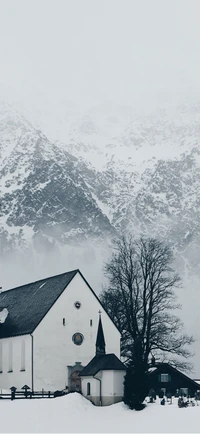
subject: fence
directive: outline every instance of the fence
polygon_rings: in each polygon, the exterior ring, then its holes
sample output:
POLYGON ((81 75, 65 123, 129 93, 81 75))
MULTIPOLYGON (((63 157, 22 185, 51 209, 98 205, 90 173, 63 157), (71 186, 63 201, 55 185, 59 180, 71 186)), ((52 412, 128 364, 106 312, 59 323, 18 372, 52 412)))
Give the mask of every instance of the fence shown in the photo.
POLYGON ((61 391, 49 392, 51 391, 45 392, 47 391, 38 391, 34 392, 27 390, 20 392, 22 391, 11 390, 11 392, 9 393, 1 393, 0 395, 0 399, 7 399, 11 400, 20 399, 35 399, 50 398, 54 398, 65 395, 65 392, 61 391))

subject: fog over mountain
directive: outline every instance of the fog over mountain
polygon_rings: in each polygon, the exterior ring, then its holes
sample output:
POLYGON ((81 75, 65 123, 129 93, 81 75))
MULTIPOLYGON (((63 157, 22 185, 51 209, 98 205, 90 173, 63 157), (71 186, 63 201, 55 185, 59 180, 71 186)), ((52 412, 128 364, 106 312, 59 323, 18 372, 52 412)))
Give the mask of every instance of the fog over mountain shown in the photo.
POLYGON ((161 238, 173 248, 175 256, 175 267, 183 279, 183 288, 177 293, 183 306, 181 314, 187 331, 195 336, 194 376, 200 376, 199 364, 200 352, 199 315, 200 301, 199 288, 200 266, 200 86, 200 33, 198 21, 200 6, 198 1, 177 0, 107 1, 50 1, 0 0, 0 31, 2 50, 0 74, 0 227, 1 283, 4 289, 74 268, 80 268, 98 293, 105 280, 101 267, 110 253, 110 240, 119 234, 131 232, 136 236, 143 234, 161 238))

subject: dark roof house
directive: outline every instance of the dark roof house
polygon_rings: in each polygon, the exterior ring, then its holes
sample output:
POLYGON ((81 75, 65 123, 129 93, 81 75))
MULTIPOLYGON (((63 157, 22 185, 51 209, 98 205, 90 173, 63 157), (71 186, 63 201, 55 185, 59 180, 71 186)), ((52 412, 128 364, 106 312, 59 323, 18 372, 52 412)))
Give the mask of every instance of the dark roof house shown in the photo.
POLYGON ((157 363, 156 365, 151 367, 148 374, 149 389, 154 389, 158 395, 162 389, 166 394, 169 393, 173 395, 177 393, 184 393, 191 396, 194 396, 196 392, 200 389, 200 385, 186 375, 181 372, 167 363, 157 363))

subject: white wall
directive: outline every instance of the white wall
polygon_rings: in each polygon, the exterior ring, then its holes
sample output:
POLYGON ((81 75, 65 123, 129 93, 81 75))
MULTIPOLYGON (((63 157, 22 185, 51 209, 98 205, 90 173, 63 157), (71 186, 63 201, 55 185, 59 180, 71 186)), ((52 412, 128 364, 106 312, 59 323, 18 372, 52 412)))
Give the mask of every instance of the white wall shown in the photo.
POLYGON ((84 367, 92 358, 95 354, 95 346, 99 316, 98 314, 99 308, 102 312, 102 321, 106 344, 106 353, 115 353, 119 358, 120 354, 120 334, 80 275, 81 274, 77 274, 65 290, 33 333, 34 339, 34 385, 35 390, 40 390, 43 388, 47 390, 63 389, 68 383, 68 373, 67 366, 81 361, 84 367), (77 332, 84 334, 84 341, 82 345, 76 346, 72 341, 72 335, 77 332), (81 301, 81 309, 76 309, 73 304, 77 301, 81 301), (63 318, 65 318, 66 325, 63 327, 63 318), (92 327, 89 325, 92 318, 92 327))
MULTIPOLYGON (((125 371, 118 371, 107 370, 101 371, 94 376, 97 377, 101 380, 101 389, 102 405, 110 405, 114 403, 122 400, 124 393, 124 387, 123 383, 124 381, 125 371)), ((82 377, 82 392, 85 397, 93 402, 97 405, 99 405, 100 389, 99 381, 91 377, 82 377), (87 383, 90 382, 91 386, 91 396, 87 396, 87 383)))
POLYGON ((124 379, 126 372, 127 371, 114 371, 114 395, 119 396, 119 397, 124 395, 124 379))
POLYGON ((125 373, 125 371, 106 371, 106 370, 102 372, 102 405, 110 405, 116 402, 118 402, 122 400, 124 393, 124 388, 123 384, 125 373))
POLYGON ((10 389, 10 387, 15 386, 20 391, 22 387, 26 384, 31 388, 32 386, 31 381, 31 338, 29 334, 24 336, 20 336, 13 338, 0 339, 0 343, 2 350, 2 373, 0 373, 0 389, 10 389), (22 365, 22 353, 21 351, 22 339, 25 343, 25 371, 21 371, 22 365), (12 346, 12 360, 13 361, 9 360, 11 354, 10 350, 12 346), (8 372, 11 367, 12 367, 12 372, 8 372), (12 366, 10 365, 12 361, 12 366))
POLYGON ((102 372, 102 397, 113 396, 114 392, 114 371, 109 371, 111 370, 105 371, 107 370, 103 371, 102 372))
POLYGON ((89 399, 92 397, 99 397, 99 393, 100 389, 99 390, 100 384, 99 386, 99 381, 94 378, 90 377, 83 377, 82 380, 82 392, 85 397, 89 399), (88 381, 90 383, 90 387, 91 395, 89 396, 87 396, 87 385, 88 381))
MULTIPOLYGON (((99 406, 100 404, 100 388, 101 386, 102 388, 102 382, 100 386, 100 381, 97 379, 93 377, 83 377, 82 380, 82 392, 85 397, 89 400, 93 402, 94 404, 99 406), (87 385, 88 381, 90 384, 90 391, 91 393, 88 397, 87 392, 87 385)), ((102 379, 102 372, 99 372, 95 377, 102 379)))

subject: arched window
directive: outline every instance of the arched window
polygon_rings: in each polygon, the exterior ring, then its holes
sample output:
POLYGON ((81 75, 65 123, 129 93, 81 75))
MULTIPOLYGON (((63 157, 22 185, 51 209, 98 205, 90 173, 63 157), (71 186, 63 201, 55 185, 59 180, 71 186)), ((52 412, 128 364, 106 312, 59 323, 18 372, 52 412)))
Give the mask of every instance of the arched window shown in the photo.
POLYGON ((25 371, 25 341, 26 340, 22 339, 21 344, 21 371, 25 371))
POLYGON ((3 372, 3 346, 1 341, 0 344, 0 372, 3 372))
POLYGON ((81 391, 81 379, 79 375, 79 372, 81 371, 75 371, 71 374, 70 379, 70 389, 71 393, 73 391, 77 391, 77 392, 81 391))
POLYGON ((8 348, 8 372, 12 372, 13 370, 13 344, 10 340, 8 348))
POLYGON ((91 395, 91 385, 89 381, 87 384, 87 396, 90 395, 91 395))

